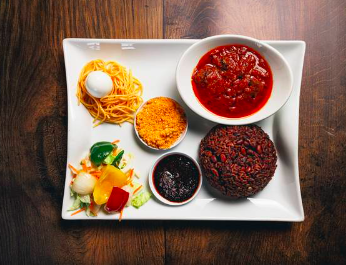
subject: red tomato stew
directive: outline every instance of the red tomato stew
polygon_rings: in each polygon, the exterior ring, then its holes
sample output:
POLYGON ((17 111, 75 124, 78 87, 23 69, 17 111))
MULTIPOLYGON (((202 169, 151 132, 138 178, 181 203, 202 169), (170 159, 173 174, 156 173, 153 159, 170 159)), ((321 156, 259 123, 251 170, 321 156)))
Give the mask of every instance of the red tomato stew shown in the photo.
POLYGON ((203 106, 213 113, 217 115, 229 118, 238 118, 248 116, 260 110, 267 102, 271 94, 273 83, 272 73, 269 65, 263 57, 256 51, 251 48, 244 45, 229 45, 217 47, 207 53, 201 58, 194 71, 192 77, 192 82, 194 93, 203 106))

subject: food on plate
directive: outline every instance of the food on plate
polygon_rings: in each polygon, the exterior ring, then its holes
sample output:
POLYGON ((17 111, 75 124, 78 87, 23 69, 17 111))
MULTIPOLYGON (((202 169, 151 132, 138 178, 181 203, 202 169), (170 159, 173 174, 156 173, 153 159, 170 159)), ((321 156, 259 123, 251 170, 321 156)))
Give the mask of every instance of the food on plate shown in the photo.
POLYGON ((85 82, 86 88, 89 94, 96 98, 101 98, 106 96, 111 93, 111 92, 113 88, 113 82, 111 78, 107 73, 100 71, 93 71, 88 74, 88 75, 85 82))
POLYGON ((153 172, 153 180, 154 186, 157 192, 163 197, 169 201, 174 202, 184 202, 193 197, 198 189, 200 180, 200 175, 199 171, 195 162, 186 156, 179 154, 173 153, 161 159, 156 165, 153 172))
POLYGON ((77 95, 78 99, 87 109, 94 118, 94 123, 98 121, 95 126, 96 126, 104 122, 119 124, 127 121, 133 124, 134 114, 143 101, 141 97, 142 96, 143 88, 141 82, 133 76, 131 70, 128 72, 125 67, 113 61, 104 62, 103 60, 98 59, 91 61, 84 66, 80 74, 77 87, 77 95))
POLYGON ((267 102, 272 92, 273 78, 271 70, 269 65, 262 55, 253 49, 244 45, 234 44, 214 48, 204 55, 198 63, 192 75, 192 84, 195 95, 203 106, 211 112, 222 117, 233 118, 239 118, 251 115, 261 109, 267 102))
POLYGON ((206 178, 210 185, 223 193, 223 194, 233 198, 249 197, 264 189, 274 175, 276 168, 277 157, 275 147, 267 134, 259 127, 255 125, 241 126, 235 126, 217 125, 209 131, 209 132, 201 141, 199 152, 199 158, 202 169, 206 178))
POLYGON ((115 185, 112 189, 111 195, 110 195, 108 200, 105 206, 105 210, 108 212, 118 212, 122 210, 125 206, 129 198, 129 192, 126 191, 116 186, 115 185))
POLYGON ((120 141, 108 142, 96 142, 90 149, 90 153, 81 161, 79 169, 69 164, 73 177, 70 185, 71 195, 74 199, 73 206, 68 210, 75 211, 72 215, 85 211, 88 216, 96 216, 103 204, 106 212, 110 213, 119 212, 121 218, 124 207, 132 205, 137 208, 141 207, 145 203, 150 199, 150 194, 148 197, 148 192, 143 192, 143 186, 134 180, 134 176, 138 176, 133 169, 128 169, 132 155, 119 148, 117 144, 120 141))
POLYGON ((106 203, 112 191, 113 187, 122 187, 126 185, 128 180, 128 176, 126 176, 126 174, 116 167, 112 165, 107 165, 102 167, 102 174, 98 180, 94 188, 93 192, 93 196, 96 203, 100 205, 106 203))
POLYGON ((132 199, 131 204, 133 207, 138 208, 140 207, 148 201, 151 197, 151 193, 147 191, 145 192, 143 192, 138 195, 132 199))
POLYGON ((114 149, 114 144, 113 144, 109 142, 96 142, 90 149, 90 158, 91 162, 97 166, 99 166, 110 154, 114 149))
POLYGON ((135 126, 139 136, 148 146, 158 149, 167 149, 176 143, 186 130, 187 128, 187 121, 185 113, 183 109, 175 100, 164 97, 159 97, 148 100, 136 115, 136 121, 135 126))
POLYGON ((92 193, 94 189, 97 179, 96 177, 88 173, 83 171, 79 171, 75 178, 71 187, 72 190, 77 193, 81 195, 87 195, 92 193))

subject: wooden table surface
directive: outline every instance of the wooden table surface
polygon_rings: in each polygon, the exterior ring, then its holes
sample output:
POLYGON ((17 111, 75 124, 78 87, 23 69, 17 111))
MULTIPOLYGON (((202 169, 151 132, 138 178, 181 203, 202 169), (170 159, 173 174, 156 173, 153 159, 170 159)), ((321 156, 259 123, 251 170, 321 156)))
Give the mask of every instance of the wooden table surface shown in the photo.
POLYGON ((262 0, 207 1, 203 0, 118 0, 91 1, 53 0, 39 1, 1 0, 0 5, 0 199, 0 264, 17 263, 52 264, 92 263, 107 264, 314 264, 346 264, 345 219, 346 184, 346 1, 340 0, 262 0), (65 221, 61 219, 61 212, 67 149, 67 95, 62 43, 63 39, 71 37, 97 38, 203 38, 212 35, 229 33, 239 34, 267 40, 305 40, 307 45, 301 93, 299 132, 299 159, 301 188, 306 220, 301 223, 251 222, 139 221, 65 221))

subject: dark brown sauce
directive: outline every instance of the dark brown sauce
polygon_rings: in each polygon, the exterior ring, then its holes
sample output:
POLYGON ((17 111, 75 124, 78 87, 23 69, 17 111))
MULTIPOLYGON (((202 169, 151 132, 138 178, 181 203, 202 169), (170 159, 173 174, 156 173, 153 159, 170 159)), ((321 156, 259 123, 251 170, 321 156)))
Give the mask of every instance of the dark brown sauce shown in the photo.
POLYGON ((172 202, 183 202, 191 198, 195 193, 198 187, 199 183, 200 176, 199 171, 194 161, 183 155, 178 154, 174 154, 163 158, 159 162, 154 169, 153 178, 154 185, 158 193, 162 196, 168 200, 172 202))

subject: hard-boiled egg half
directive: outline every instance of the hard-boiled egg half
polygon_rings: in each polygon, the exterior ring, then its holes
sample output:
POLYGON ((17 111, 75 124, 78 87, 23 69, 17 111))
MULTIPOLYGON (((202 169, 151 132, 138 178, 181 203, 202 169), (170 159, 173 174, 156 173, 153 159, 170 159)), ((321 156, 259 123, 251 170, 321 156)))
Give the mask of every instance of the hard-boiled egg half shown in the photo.
POLYGON ((107 96, 112 90, 113 86, 113 82, 111 78, 108 74, 101 71, 92 71, 94 72, 90 72, 86 79, 86 88, 89 94, 97 98, 101 98, 107 96))

